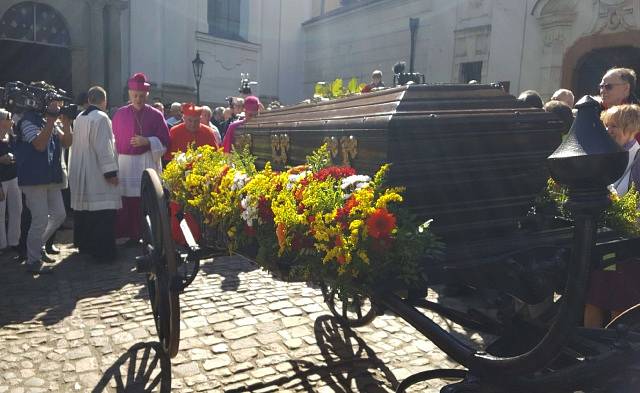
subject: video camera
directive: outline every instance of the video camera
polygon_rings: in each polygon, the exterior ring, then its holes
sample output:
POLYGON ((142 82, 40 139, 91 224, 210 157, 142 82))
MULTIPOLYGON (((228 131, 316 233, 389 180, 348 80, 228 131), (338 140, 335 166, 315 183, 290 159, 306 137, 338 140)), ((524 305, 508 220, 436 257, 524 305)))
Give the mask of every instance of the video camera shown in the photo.
POLYGON ((68 97, 66 91, 54 87, 44 82, 35 82, 28 85, 19 81, 7 83, 4 88, 0 87, 0 106, 13 113, 21 113, 27 111, 33 111, 44 115, 47 111, 49 104, 53 101, 63 101, 63 106, 57 114, 51 112, 51 115, 62 115, 72 120, 76 118, 78 114, 78 106, 72 103, 72 98, 68 97))
POLYGON ((241 73, 241 80, 240 87, 238 90, 240 94, 247 95, 251 95, 252 93, 251 87, 252 85, 256 85, 259 83, 254 81, 250 81, 250 74, 248 73, 241 73))

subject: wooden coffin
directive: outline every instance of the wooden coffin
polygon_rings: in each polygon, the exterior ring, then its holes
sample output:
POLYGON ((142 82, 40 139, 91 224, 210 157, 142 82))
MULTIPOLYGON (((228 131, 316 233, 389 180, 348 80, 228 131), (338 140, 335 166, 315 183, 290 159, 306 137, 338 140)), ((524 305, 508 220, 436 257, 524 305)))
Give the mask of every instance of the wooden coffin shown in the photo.
POLYGON ((328 143, 335 165, 352 165, 359 173, 373 174, 381 164, 391 163, 390 183, 406 187, 405 200, 413 212, 425 219, 434 218, 434 229, 448 241, 496 235, 497 231, 511 231, 517 220, 525 215, 536 195, 544 188, 548 176, 545 159, 560 143, 562 124, 552 115, 538 109, 527 108, 496 85, 412 85, 316 104, 299 105, 261 114, 237 131, 235 143, 237 149, 248 145, 261 166, 269 160, 276 169, 301 164, 307 155, 324 143, 328 143))

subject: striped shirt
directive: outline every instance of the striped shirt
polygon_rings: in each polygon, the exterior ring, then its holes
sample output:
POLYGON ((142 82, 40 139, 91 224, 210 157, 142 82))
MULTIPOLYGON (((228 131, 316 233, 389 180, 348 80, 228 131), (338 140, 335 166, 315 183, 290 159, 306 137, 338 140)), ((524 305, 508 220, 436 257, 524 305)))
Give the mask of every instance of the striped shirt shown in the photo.
MULTIPOLYGON (((37 127, 37 126, 28 120, 24 119, 21 123, 21 128, 20 126, 21 134, 21 139, 25 142, 32 143, 35 138, 39 135, 42 129, 37 127)), ((56 125, 53 130, 52 135, 58 135, 58 126, 56 125)))

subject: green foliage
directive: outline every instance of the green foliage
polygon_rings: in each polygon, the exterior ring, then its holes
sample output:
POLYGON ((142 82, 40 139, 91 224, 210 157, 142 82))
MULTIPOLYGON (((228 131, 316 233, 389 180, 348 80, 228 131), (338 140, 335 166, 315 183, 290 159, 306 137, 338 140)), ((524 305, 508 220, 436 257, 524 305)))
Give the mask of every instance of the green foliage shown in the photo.
POLYGON ((335 99, 355 94, 359 94, 366 85, 365 83, 360 83, 356 77, 352 77, 349 81, 345 88, 343 79, 339 78, 330 83, 324 82, 317 82, 314 88, 314 99, 335 99))
POLYGON ((327 144, 323 144, 318 150, 313 151, 311 155, 306 157, 306 161, 310 168, 313 172, 317 172, 326 167, 331 166, 331 160, 330 153, 328 149, 327 144))
POLYGON ((358 79, 354 77, 350 80, 350 81, 347 88, 348 93, 353 94, 358 93, 362 90, 358 88, 358 79))
POLYGON ((631 187, 623 196, 611 195, 612 204, 605 212, 604 218, 608 226, 622 233, 632 236, 636 236, 640 235, 640 213, 638 210, 638 203, 640 199, 640 194, 633 183, 631 187))
POLYGON ((249 176, 254 176, 257 172, 255 164, 256 158, 251 154, 248 146, 244 146, 243 150, 239 151, 234 149, 231 154, 231 161, 236 168, 244 172, 249 176))
MULTIPOLYGON (((640 236, 640 212, 638 209, 640 201, 640 193, 636 188, 634 183, 631 187, 624 195, 620 196, 615 193, 610 194, 611 205, 604 211, 602 224, 616 231, 629 236, 640 236)), ((549 179, 547 185, 545 192, 537 198, 536 204, 540 205, 549 202, 554 203, 560 216, 568 219, 572 219, 570 212, 566 207, 566 203, 568 199, 568 193, 566 188, 549 179)))
POLYGON ((344 95, 343 84, 343 80, 339 78, 336 78, 331 84, 331 93, 333 97, 340 97, 344 95))

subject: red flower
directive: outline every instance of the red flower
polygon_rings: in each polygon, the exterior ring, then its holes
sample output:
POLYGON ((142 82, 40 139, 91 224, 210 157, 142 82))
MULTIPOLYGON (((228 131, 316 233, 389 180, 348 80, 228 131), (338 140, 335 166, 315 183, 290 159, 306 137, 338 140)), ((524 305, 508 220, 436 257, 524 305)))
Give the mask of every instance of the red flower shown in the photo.
POLYGON ((338 255, 336 258, 339 265, 344 265, 346 263, 346 259, 344 255, 338 255))
POLYGON ((325 181, 328 177, 332 177, 337 180, 351 176, 357 174, 354 168, 346 166, 345 167, 332 166, 325 168, 314 174, 314 180, 325 181))
POLYGON ((348 218, 351 211, 357 204, 356 200, 352 195, 347 201, 343 207, 337 210, 336 215, 336 220, 340 223, 343 230, 347 230, 349 226, 348 223, 348 218))
POLYGON ((366 221, 367 226, 369 235, 375 239, 388 238, 396 225, 396 217, 385 209, 381 208, 374 211, 374 212, 366 221))
POLYGON ((314 244, 314 243, 313 239, 305 235, 299 234, 301 233, 296 232, 293 236, 292 243, 292 249, 295 251, 299 251, 303 249, 308 249, 313 248, 314 244))
POLYGON ((261 196, 259 200, 258 201, 258 213, 260 218, 265 222, 272 222, 274 218, 274 215, 269 203, 266 199, 266 198, 261 196))

